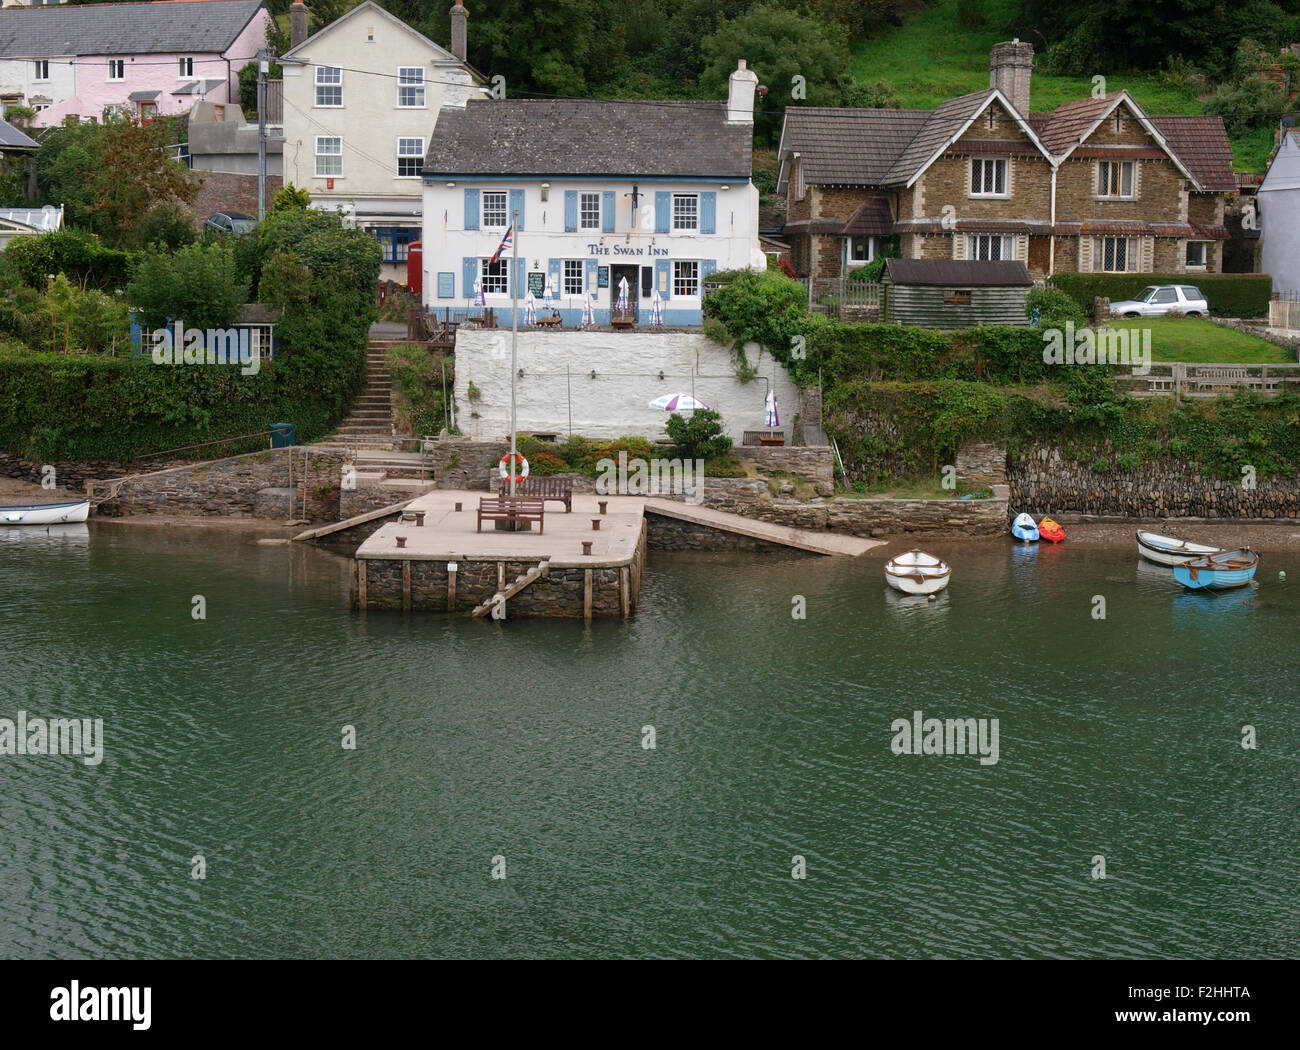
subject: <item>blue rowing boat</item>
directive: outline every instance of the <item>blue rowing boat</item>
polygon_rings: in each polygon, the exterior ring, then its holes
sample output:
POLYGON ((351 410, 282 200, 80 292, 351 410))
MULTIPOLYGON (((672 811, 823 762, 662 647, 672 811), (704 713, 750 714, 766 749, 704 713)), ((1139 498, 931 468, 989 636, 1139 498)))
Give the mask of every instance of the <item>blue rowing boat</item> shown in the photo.
POLYGON ((1248 548, 1243 548, 1194 558, 1172 567, 1175 578, 1185 587, 1196 590, 1233 588, 1249 584, 1255 574, 1258 564, 1258 556, 1248 548))
POLYGON ((1016 539, 1025 542, 1037 542, 1039 538, 1039 530, 1033 518, 1027 513, 1022 513, 1013 520, 1010 531, 1016 539))

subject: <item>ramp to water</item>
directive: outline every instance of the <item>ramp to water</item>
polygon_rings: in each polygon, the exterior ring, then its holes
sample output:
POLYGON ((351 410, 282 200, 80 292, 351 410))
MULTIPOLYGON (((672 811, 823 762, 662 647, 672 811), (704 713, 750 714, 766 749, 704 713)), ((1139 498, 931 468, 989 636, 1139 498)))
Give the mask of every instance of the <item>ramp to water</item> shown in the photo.
POLYGON ((857 557, 878 546, 882 546, 884 542, 831 532, 811 530, 765 522, 718 510, 664 499, 646 498, 644 506, 645 512, 670 517, 708 527, 821 555, 857 557))

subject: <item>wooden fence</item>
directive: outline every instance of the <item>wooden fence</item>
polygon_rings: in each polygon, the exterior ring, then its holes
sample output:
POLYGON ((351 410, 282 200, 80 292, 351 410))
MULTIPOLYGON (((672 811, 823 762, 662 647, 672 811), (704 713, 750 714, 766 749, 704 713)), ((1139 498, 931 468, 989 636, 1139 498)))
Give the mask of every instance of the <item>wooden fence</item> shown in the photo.
POLYGON ((834 317, 846 317, 851 316, 855 319, 879 318, 882 303, 881 286, 878 282, 855 281, 840 277, 836 278, 805 278, 800 280, 809 291, 809 311, 824 313, 834 317))

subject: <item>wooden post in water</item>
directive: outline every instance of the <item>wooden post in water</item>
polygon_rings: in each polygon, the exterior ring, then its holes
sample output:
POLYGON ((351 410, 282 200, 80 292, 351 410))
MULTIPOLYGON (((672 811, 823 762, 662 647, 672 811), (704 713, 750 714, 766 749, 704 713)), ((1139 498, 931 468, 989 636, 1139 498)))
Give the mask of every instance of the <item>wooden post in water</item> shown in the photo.
POLYGON ((621 612, 624 619, 628 618, 630 611, 630 572, 628 566, 623 566, 620 571, 620 594, 621 612))
POLYGON ((403 560, 402 575, 402 605, 403 609, 409 611, 411 607, 411 563, 409 559, 403 560))
POLYGON ((358 598, 359 608, 363 610, 366 608, 367 600, 366 575, 367 561, 363 559, 356 559, 356 563, 358 576, 358 598))
POLYGON ((584 571, 584 621, 590 622, 592 615, 593 581, 593 572, 590 568, 584 571))
POLYGON ((456 586, 458 563, 454 562, 447 562, 447 612, 454 612, 456 601, 456 586))

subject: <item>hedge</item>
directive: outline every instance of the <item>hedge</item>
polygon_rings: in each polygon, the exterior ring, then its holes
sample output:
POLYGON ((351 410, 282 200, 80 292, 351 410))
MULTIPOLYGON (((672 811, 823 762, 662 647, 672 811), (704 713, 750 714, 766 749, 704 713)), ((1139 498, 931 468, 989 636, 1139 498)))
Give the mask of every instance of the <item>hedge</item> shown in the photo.
POLYGON ((1113 302, 1132 298, 1148 286, 1159 284, 1191 284, 1205 294, 1215 317, 1251 318, 1268 316, 1268 303, 1272 294, 1272 276, 1265 274, 1142 274, 1060 273, 1049 278, 1049 283, 1070 295, 1091 318, 1095 296, 1106 296, 1113 302))

